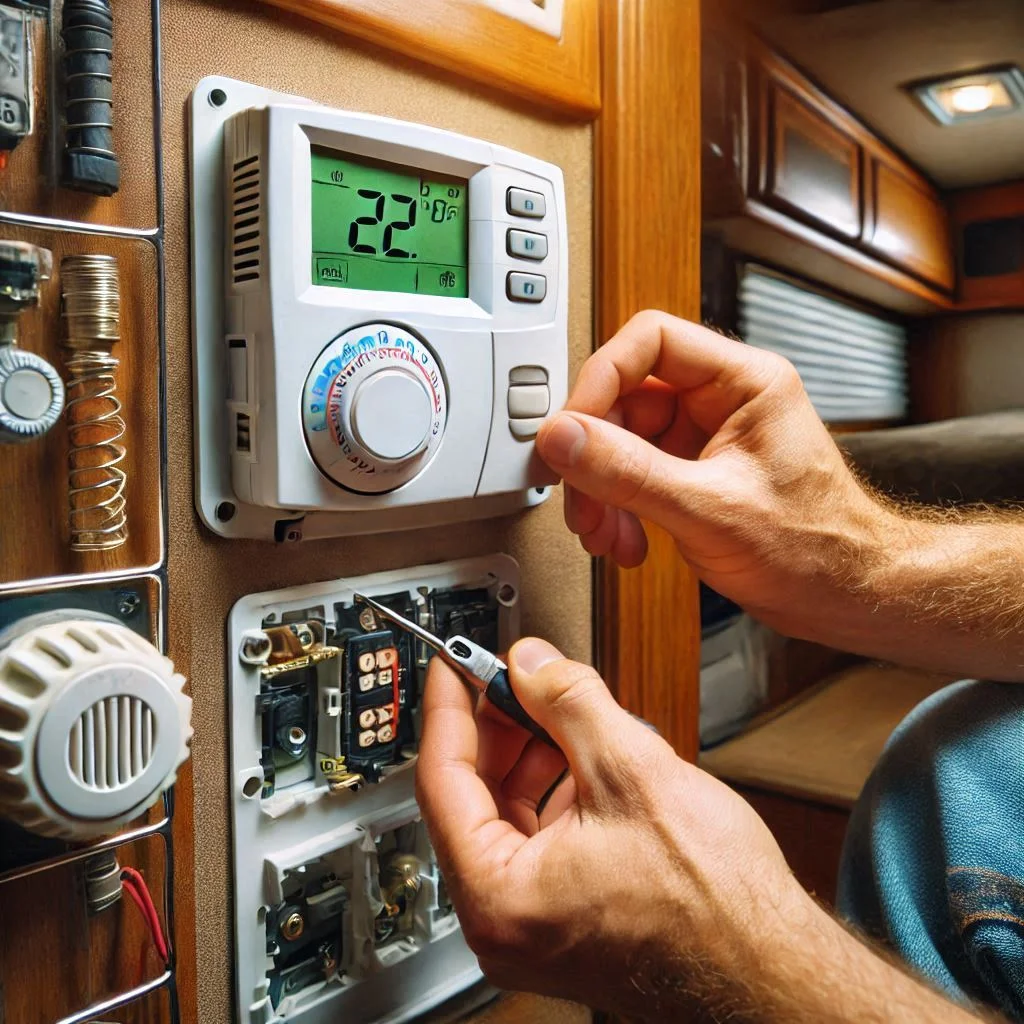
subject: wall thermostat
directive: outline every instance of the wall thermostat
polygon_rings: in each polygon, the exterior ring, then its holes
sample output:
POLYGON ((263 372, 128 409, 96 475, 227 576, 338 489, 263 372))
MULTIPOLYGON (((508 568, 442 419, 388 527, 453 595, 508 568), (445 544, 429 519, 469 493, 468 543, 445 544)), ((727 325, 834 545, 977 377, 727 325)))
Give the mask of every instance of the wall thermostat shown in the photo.
POLYGON ((192 96, 192 227, 197 503, 206 524, 221 534, 281 539, 373 532, 500 514, 543 500, 554 479, 535 454, 533 440, 545 416, 564 402, 567 388, 567 256, 564 187, 560 168, 491 143, 416 124, 332 109, 221 77, 202 80, 192 96))

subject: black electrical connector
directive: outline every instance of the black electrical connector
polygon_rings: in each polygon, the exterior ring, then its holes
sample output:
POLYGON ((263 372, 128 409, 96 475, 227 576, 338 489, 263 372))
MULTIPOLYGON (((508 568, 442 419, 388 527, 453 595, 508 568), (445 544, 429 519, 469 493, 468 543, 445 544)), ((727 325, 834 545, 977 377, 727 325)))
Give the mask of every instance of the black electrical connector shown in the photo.
POLYGON ((113 142, 113 93, 112 70, 113 42, 113 15, 110 0, 64 0, 61 35, 64 43, 63 67, 65 139, 61 170, 61 184, 68 188, 109 197, 118 191, 120 181, 120 168, 113 142))

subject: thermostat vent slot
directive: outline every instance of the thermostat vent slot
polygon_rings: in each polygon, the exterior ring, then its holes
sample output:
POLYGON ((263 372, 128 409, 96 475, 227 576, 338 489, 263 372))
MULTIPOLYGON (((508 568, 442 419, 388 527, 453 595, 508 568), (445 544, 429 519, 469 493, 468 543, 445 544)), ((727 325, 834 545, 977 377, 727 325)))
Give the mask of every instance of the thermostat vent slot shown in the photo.
POLYGON ((236 442, 235 446, 237 451, 248 453, 251 451, 251 435, 250 416, 239 412, 236 416, 236 442))
POLYGON ((68 735, 67 754, 70 773, 82 787, 95 792, 107 792, 129 784, 144 773, 152 761, 154 745, 155 721, 151 708, 141 699, 124 696, 115 696, 99 700, 83 712, 75 722, 68 735))
POLYGON ((232 277, 235 284, 258 281, 261 275, 262 249, 261 242, 262 200, 261 183, 262 175, 259 155, 252 155, 234 162, 232 177, 232 208, 231 227, 232 243, 232 277))

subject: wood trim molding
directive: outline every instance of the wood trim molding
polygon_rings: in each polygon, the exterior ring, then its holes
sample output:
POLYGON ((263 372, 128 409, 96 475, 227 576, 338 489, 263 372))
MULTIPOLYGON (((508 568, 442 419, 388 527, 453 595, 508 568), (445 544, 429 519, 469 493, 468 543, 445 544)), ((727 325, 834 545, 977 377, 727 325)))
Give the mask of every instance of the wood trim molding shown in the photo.
POLYGON ((960 270, 958 311, 1006 310, 1024 308, 1024 269, 993 276, 968 278, 963 275, 963 263, 964 229, 972 223, 1024 216, 1024 180, 956 192, 948 197, 960 270))
POLYGON ((951 297, 906 272, 881 261, 864 251, 834 240, 830 237, 785 215, 754 199, 747 202, 744 212, 749 219, 769 225, 783 234, 805 243, 914 297, 930 304, 936 310, 952 310, 954 305, 951 297))
MULTIPOLYGON (((700 317, 700 160, 701 148, 699 0, 602 0, 602 88, 604 103, 597 129, 597 337, 607 339, 635 312, 652 306, 693 320, 700 317)), ((682 755, 694 760, 698 745, 699 707, 699 608, 697 583, 666 533, 648 526, 650 553, 642 568, 626 572, 601 559, 596 568, 597 660, 602 671, 623 705, 655 725, 682 755)))
POLYGON ((590 119, 600 111, 599 10, 603 0, 564 0, 562 37, 557 39, 501 13, 476 0, 261 0, 351 35, 565 113, 590 119))

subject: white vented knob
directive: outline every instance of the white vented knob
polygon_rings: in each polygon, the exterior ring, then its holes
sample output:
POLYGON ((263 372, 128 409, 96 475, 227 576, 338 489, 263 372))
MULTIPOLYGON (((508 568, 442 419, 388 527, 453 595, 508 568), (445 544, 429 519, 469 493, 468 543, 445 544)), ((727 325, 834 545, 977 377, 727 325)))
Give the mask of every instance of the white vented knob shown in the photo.
POLYGON ((37 834, 81 840, 112 833, 150 807, 175 780, 177 769, 189 756, 191 698, 183 693, 184 678, 152 644, 117 621, 70 610, 66 613, 49 613, 24 619, 0 636, 0 813, 37 834))

